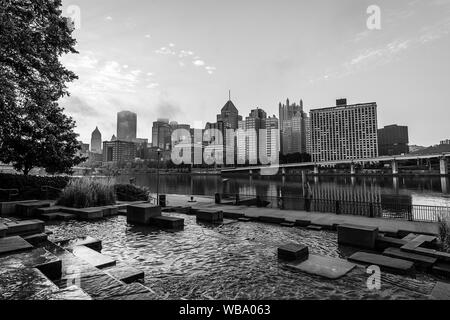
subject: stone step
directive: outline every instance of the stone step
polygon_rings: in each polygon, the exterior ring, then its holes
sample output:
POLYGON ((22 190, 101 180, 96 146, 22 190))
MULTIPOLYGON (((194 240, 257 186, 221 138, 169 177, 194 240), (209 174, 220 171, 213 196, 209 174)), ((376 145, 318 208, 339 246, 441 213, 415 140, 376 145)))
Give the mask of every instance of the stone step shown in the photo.
POLYGON ((18 216, 27 218, 36 216, 37 214, 37 209, 46 207, 50 207, 51 203, 52 202, 46 201, 38 201, 34 202, 22 203, 16 205, 16 215, 18 216))
POLYGON ((318 225, 311 224, 306 227, 306 228, 310 230, 317 231, 322 231, 323 229, 323 227, 318 225))
POLYGON ((410 243, 406 245, 401 247, 401 250, 407 252, 423 255, 435 258, 439 261, 446 262, 450 262, 450 253, 447 253, 428 248, 416 247, 410 243))
POLYGON ((418 237, 418 235, 413 233, 411 233, 406 236, 401 239, 405 241, 407 241, 408 242, 413 240, 418 237))
POLYGON ((223 211, 219 210, 201 209, 197 209, 195 210, 197 221, 211 223, 222 223, 223 221, 223 211))
POLYGON ((31 235, 25 236, 23 236, 23 239, 30 243, 31 245, 36 246, 37 246, 48 239, 48 235, 45 233, 40 233, 31 235))
POLYGON ((39 217, 41 219, 44 221, 51 221, 58 220, 58 214, 56 213, 43 213, 45 214, 40 214, 39 217))
POLYGON ((77 219, 77 215, 68 213, 61 212, 57 212, 57 220, 66 221, 74 220, 77 219))
POLYGON ((245 217, 245 214, 242 212, 241 212, 223 211, 223 217, 229 219, 237 219, 245 217))
POLYGON ((342 259, 328 257, 324 256, 314 255, 310 254, 309 257, 305 261, 287 264, 287 266, 293 269, 310 274, 320 276, 325 278, 334 280, 343 277, 353 269, 356 265, 342 259))
POLYGON ((278 248, 277 252, 278 256, 279 259, 289 261, 301 261, 307 259, 309 254, 309 250, 307 246, 298 244, 288 244, 278 248))
POLYGON ((281 226, 286 227, 294 227, 295 225, 295 223, 291 222, 284 222, 280 224, 281 226))
POLYGON ((151 290, 142 284, 134 282, 128 285, 122 286, 115 290, 111 290, 111 295, 104 299, 109 300, 119 300, 123 301, 130 300, 155 300, 159 297, 151 290))
POLYGON ((238 218, 238 221, 243 222, 248 222, 252 221, 250 218, 246 217, 241 217, 243 218, 238 218))
POLYGON ((23 201, 14 201, 4 202, 0 202, 0 216, 7 217, 7 216, 11 216, 16 214, 16 205, 19 204, 35 202, 38 202, 38 200, 27 200, 23 201))
POLYGON ((37 215, 40 216, 44 214, 48 214, 53 213, 60 212, 60 211, 62 207, 60 206, 48 206, 50 207, 37 208, 36 211, 37 215))
POLYGON ((311 223, 311 221, 309 220, 308 220, 299 219, 295 220, 295 225, 299 227, 308 227, 311 223))
POLYGON ((141 280, 143 280, 145 275, 144 272, 130 266, 124 265, 120 265, 122 266, 117 266, 106 269, 104 271, 113 277, 125 283, 129 284, 136 281, 141 280))
POLYGON ((258 221, 266 223, 280 224, 285 222, 286 221, 285 218, 281 217, 269 216, 259 216, 258 219, 258 221))
POLYGON ((133 224, 138 224, 149 225, 150 219, 156 217, 161 216, 161 207, 146 203, 142 204, 130 205, 127 208, 127 222, 133 224))
POLYGON ((433 289, 431 293, 431 295, 434 299, 439 300, 450 300, 450 284, 448 283, 441 282, 437 282, 436 286, 433 289))
POLYGON ((376 265, 380 267, 380 269, 389 272, 402 275, 412 275, 414 272, 414 266, 413 262, 401 259, 393 258, 382 255, 369 253, 365 252, 357 252, 348 258, 349 261, 366 265, 376 265))
POLYGON ((0 238, 5 237, 7 234, 8 227, 2 223, 0 223, 0 238))
POLYGON ((122 216, 126 216, 127 214, 127 209, 119 209, 118 211, 118 215, 122 216))
POLYGON ((389 257, 402 259, 410 261, 414 263, 414 265, 420 269, 425 270, 430 269, 437 261, 437 259, 432 257, 406 252, 398 248, 386 248, 388 249, 384 250, 383 255, 385 255, 389 257))
POLYGON ((103 213, 103 217, 107 217, 116 216, 118 215, 118 207, 115 205, 109 205, 111 206, 106 206, 102 207, 103 213))
POLYGON ((175 217, 163 216, 158 216, 160 217, 151 218, 149 224, 160 228, 169 229, 174 229, 179 230, 184 228, 184 219, 175 217))
POLYGON ((13 236, 9 237, 6 237, 0 238, 0 256, 10 254, 17 253, 29 250, 32 250, 34 247, 20 236, 13 236))
POLYGON ((378 236, 378 228, 358 225, 342 224, 337 227, 338 235, 338 244, 347 245, 355 247, 363 248, 368 249, 375 249, 376 243, 378 236))
POLYGON ((8 229, 6 230, 6 234, 7 236, 27 234, 27 235, 37 233, 44 233, 45 231, 45 225, 43 221, 34 219, 32 220, 25 220, 5 222, 4 224, 8 229))
POLYGON ((84 260, 93 266, 100 269, 117 265, 115 260, 96 251, 85 246, 75 246, 69 250, 76 256, 84 260))
POLYGON ((103 218, 103 208, 99 207, 85 208, 75 208, 62 207, 60 211, 64 213, 75 214, 79 220, 94 220, 103 218))
POLYGON ((442 263, 438 263, 433 266, 432 270, 434 274, 445 277, 450 279, 450 264, 448 263, 444 263, 440 262, 442 263))
POLYGON ((376 240, 376 249, 379 250, 384 250, 388 248, 394 247, 395 248, 399 248, 408 243, 406 240, 391 237, 387 236, 379 235, 376 240))
POLYGON ((80 237, 76 238, 59 240, 55 241, 55 244, 65 249, 71 249, 77 246, 85 246, 89 248, 98 252, 101 252, 102 248, 102 241, 89 236, 84 236, 86 237, 80 237))

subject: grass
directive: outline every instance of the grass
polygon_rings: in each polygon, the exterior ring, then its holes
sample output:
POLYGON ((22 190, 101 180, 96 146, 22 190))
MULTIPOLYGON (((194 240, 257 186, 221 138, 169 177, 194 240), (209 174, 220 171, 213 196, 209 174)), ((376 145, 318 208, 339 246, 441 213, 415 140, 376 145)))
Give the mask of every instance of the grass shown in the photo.
POLYGON ((116 203, 116 197, 114 185, 114 180, 105 178, 98 178, 84 177, 82 178, 72 179, 63 190, 60 197, 57 202, 57 205, 65 206, 75 208, 82 208, 111 205, 116 203))
POLYGON ((117 184, 119 185, 115 185, 115 190, 117 197, 118 201, 149 201, 150 191, 148 188, 144 187, 140 187, 135 185, 127 184, 117 184))
POLYGON ((439 217, 438 221, 439 227, 439 235, 441 246, 441 250, 445 252, 450 252, 450 225, 449 221, 443 218, 439 217))

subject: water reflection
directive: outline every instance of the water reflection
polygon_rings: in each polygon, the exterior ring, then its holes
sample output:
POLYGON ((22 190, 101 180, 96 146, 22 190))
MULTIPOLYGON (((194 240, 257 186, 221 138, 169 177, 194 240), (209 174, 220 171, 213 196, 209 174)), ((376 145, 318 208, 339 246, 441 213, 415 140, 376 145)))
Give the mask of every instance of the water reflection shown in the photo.
MULTIPOLYGON (((398 201, 415 205, 450 206, 449 183, 449 178, 431 177, 353 177, 348 176, 320 177, 306 177, 310 182, 314 198, 320 199, 367 202, 379 202, 398 201)), ((303 193, 302 188, 302 176, 300 172, 298 175, 288 175, 282 178, 264 177, 259 178, 255 177, 229 178, 225 181, 221 176, 160 175, 160 193, 205 195, 213 195, 217 192, 232 194, 236 193, 272 197, 283 195, 287 197, 301 197, 303 193)), ((136 183, 156 190, 156 176, 151 174, 136 175, 136 183)), ((128 182, 131 176, 122 176, 118 178, 121 182, 128 182)))

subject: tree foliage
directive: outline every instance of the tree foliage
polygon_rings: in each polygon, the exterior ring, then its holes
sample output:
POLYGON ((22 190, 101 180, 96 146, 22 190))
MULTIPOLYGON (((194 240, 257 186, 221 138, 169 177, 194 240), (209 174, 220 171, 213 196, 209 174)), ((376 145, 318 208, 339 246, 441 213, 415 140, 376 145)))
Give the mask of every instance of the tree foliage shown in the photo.
POLYGON ((75 121, 63 113, 64 109, 58 106, 58 100, 68 94, 66 83, 70 82, 77 78, 75 74, 65 68, 59 59, 63 54, 78 53, 75 49, 76 40, 72 38, 72 29, 70 20, 62 16, 61 0, 0 0, 0 140, 0 162, 13 164, 14 168, 26 174, 34 167, 43 167, 50 173, 69 172, 71 167, 85 160, 75 155, 79 148, 74 131, 75 121))

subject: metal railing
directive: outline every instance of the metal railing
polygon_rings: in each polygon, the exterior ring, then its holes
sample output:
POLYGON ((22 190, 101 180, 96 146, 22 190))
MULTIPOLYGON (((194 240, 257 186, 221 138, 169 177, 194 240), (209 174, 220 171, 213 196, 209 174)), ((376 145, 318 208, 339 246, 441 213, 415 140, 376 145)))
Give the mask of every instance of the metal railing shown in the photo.
POLYGON ((308 200, 301 197, 287 196, 268 196, 241 194, 220 194, 220 200, 224 199, 229 201, 233 199, 233 204, 239 204, 241 199, 253 197, 255 205, 284 210, 296 210, 347 215, 363 216, 376 218, 397 219, 410 221, 427 222, 437 222, 441 218, 445 219, 450 218, 450 207, 422 205, 418 205, 396 202, 368 202, 341 200, 325 199, 319 199, 315 198, 308 200))

